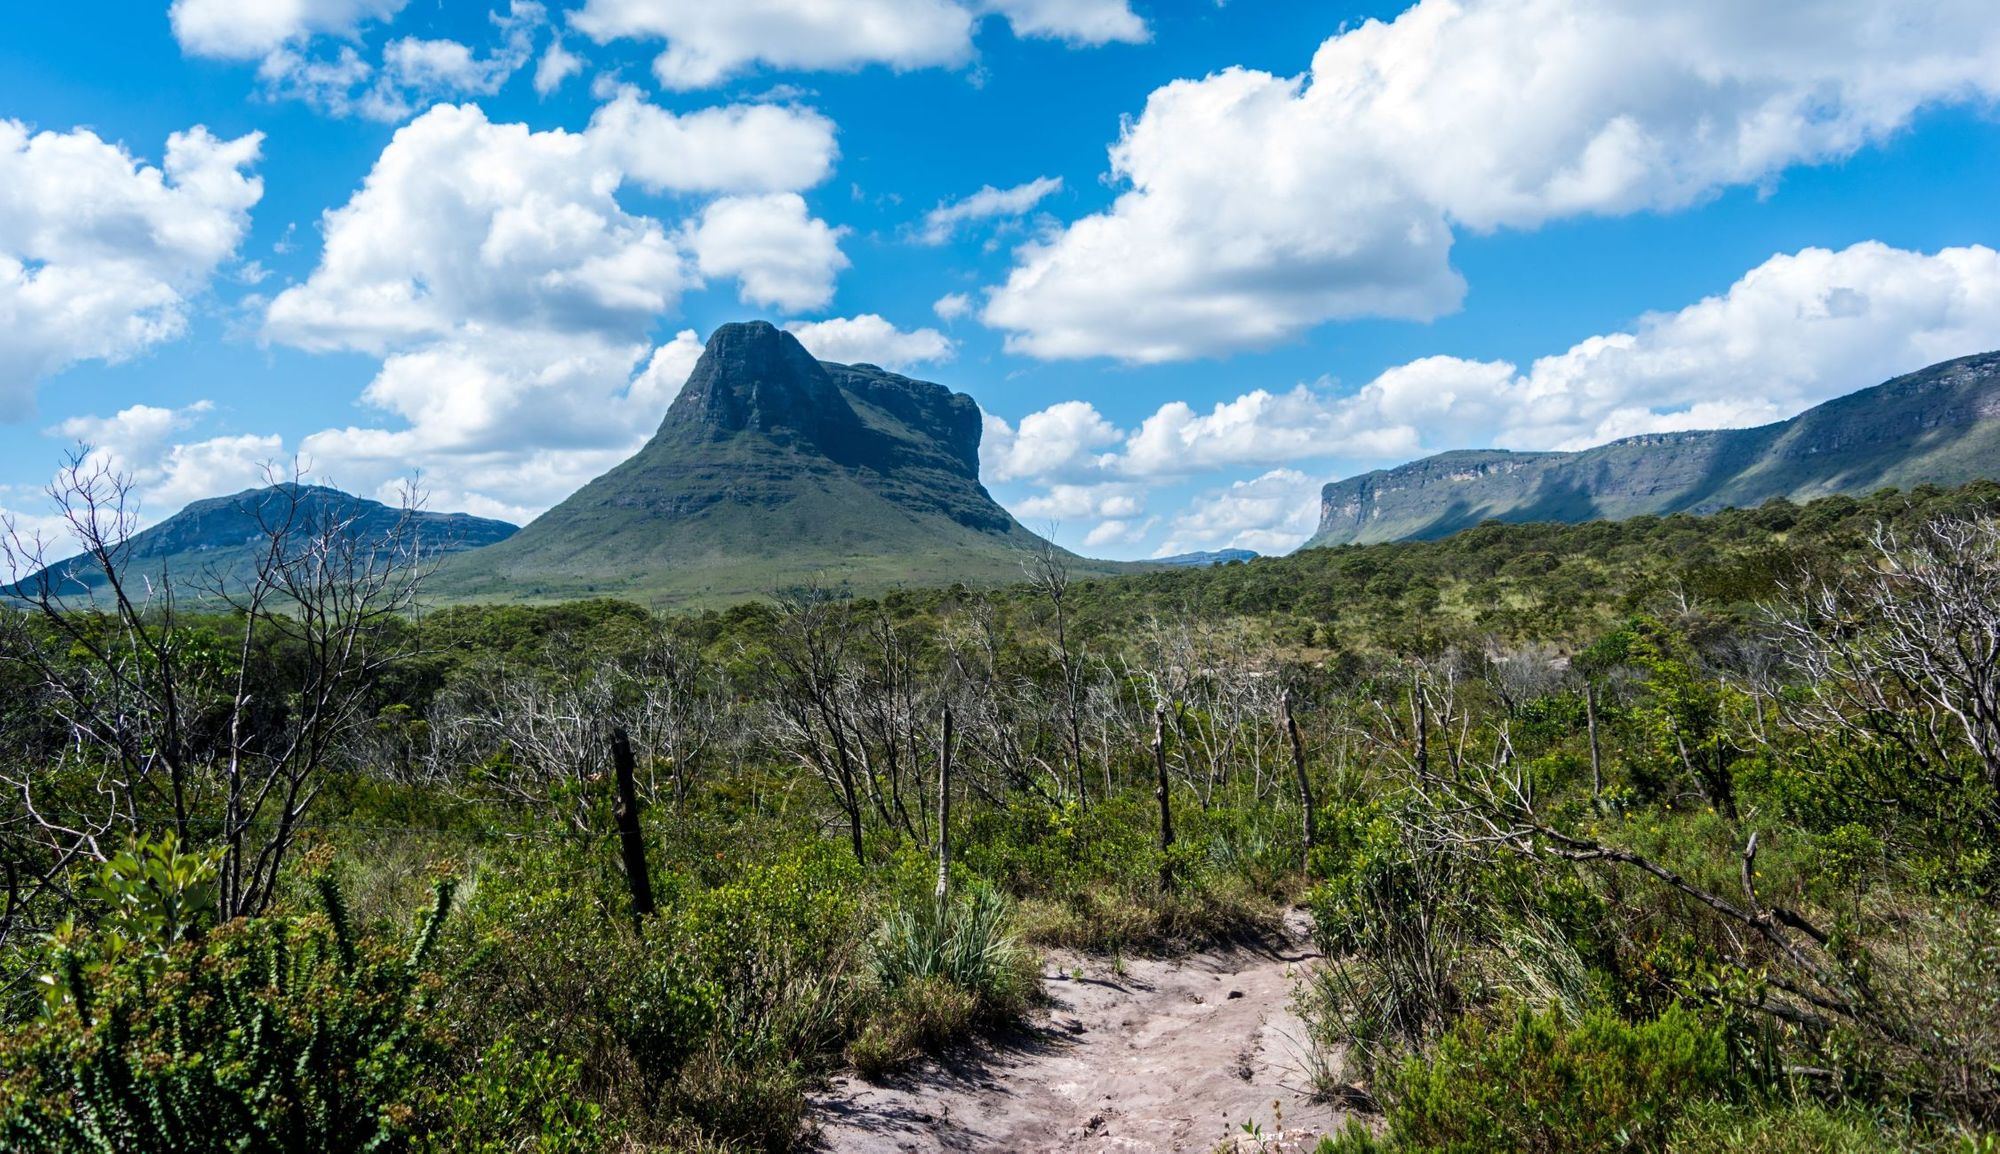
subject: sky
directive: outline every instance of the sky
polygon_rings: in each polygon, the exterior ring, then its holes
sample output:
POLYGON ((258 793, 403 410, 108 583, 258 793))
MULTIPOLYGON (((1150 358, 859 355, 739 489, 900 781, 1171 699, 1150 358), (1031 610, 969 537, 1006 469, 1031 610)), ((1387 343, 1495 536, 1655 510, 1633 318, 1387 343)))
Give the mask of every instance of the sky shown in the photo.
POLYGON ((1281 554, 1311 535, 1324 483, 1449 448, 1573 449, 1647 431, 1758 425, 1939 360, 2000 347, 2000 19, 1989 0, 1419 0, 1415 5, 1231 0, 78 0, 12 7, 0 24, 0 513, 26 534, 56 530, 45 488, 70 453, 130 476, 146 521, 289 471, 375 497, 416 479, 431 508, 527 521, 630 454, 652 434, 712 329, 734 319, 774 319, 826 361, 875 363, 972 394, 985 412, 982 477, 1019 520, 1086 554, 1129 559, 1228 546, 1281 554))

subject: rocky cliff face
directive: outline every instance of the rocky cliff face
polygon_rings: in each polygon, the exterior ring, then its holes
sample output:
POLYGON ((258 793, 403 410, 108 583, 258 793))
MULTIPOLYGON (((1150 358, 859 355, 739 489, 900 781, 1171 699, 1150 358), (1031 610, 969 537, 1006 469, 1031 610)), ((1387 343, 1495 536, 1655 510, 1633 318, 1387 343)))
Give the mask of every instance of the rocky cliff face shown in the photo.
POLYGON ((1685 432, 1634 437, 1577 453, 1535 453, 1488 450, 1451 452, 1329 484, 1323 489, 1319 527, 1309 546, 1440 537, 1488 519, 1575 521, 1680 512, 1703 513, 1782 497, 1796 500, 1927 483, 1951 485, 1983 477, 2000 477, 2000 352, 1949 361, 1818 406, 1792 419, 1754 429, 1685 432))
POLYGON ((762 321, 719 327, 652 439, 638 453, 539 518, 511 541, 449 565, 441 577, 448 592, 469 596, 529 596, 622 591, 673 600, 686 593, 713 597, 762 592, 801 579, 847 580, 864 589, 915 580, 1018 577, 1018 550, 1038 541, 997 504, 978 479, 981 414, 970 396, 870 366, 817 362, 792 335, 762 321))

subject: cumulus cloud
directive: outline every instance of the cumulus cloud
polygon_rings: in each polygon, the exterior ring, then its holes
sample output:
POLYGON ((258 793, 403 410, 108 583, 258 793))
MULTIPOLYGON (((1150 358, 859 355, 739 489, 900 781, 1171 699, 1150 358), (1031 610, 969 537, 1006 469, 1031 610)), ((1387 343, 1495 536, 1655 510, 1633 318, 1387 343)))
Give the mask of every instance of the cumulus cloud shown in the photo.
POLYGON ((203 400, 178 409, 138 404, 107 417, 91 415, 69 418, 47 432, 87 446, 86 468, 101 467, 130 479, 141 498, 139 512, 142 525, 158 522, 194 500, 262 485, 268 468, 282 456, 282 439, 275 435, 229 435, 184 442, 178 438, 213 411, 213 403, 203 400))
POLYGON ((833 121, 808 108, 768 104, 742 104, 702 109, 679 116, 644 101, 637 89, 627 85, 593 114, 588 133, 600 143, 605 158, 650 192, 776 192, 814 187, 829 175, 838 154, 833 121))
POLYGON ((1289 78, 1238 68, 1156 89, 1110 151, 1111 175, 1130 186, 1110 207, 1026 245, 983 313, 1014 351, 1044 358, 1112 356, 1141 363, 1182 359, 1279 342, 1327 320, 1364 316, 1427 319, 1457 308, 1465 286, 1448 261, 1454 228, 1531 228, 1558 217, 1682 208, 1729 186, 1767 185, 1789 166, 1837 160, 1900 129, 1928 105, 2000 98, 2000 30, 1984 0, 1949 0, 1917 9, 1887 0, 1742 4, 1729 0, 1577 7, 1540 0, 1422 0, 1390 23, 1371 20, 1322 42, 1307 73, 1289 78))
MULTIPOLYGON (((456 40, 404 37, 391 40, 381 49, 379 65, 369 61, 358 48, 362 28, 371 21, 390 21, 406 0, 256 0, 177 0, 171 12, 184 51, 192 55, 258 61, 257 75, 264 94, 273 99, 298 99, 334 116, 358 115, 386 122, 402 121, 418 108, 438 100, 493 95, 533 57, 535 35, 547 22, 547 8, 535 0, 513 0, 506 10, 490 13, 497 40, 482 51, 456 40), (351 41, 322 52, 314 43, 321 34, 351 41)), ((576 69, 582 64, 553 44, 550 49, 576 69)))
POLYGON ((653 64, 661 85, 678 90, 710 87, 759 65, 776 69, 845 71, 878 64, 901 70, 962 65, 973 57, 973 31, 980 17, 990 12, 1004 16, 1017 36, 1054 38, 1081 45, 1147 39, 1146 27, 1123 0, 988 0, 980 5, 951 0, 699 0, 589 0, 571 22, 601 44, 617 39, 664 40, 667 46, 653 64))
POLYGON ((539 60, 533 78, 533 86, 538 94, 545 97, 557 91, 568 78, 581 72, 586 63, 582 57, 567 50, 558 38, 551 40, 539 60))
POLYGON ((656 426, 701 350, 692 330, 656 347, 648 334, 703 277, 737 277, 747 297, 823 304, 841 263, 832 228, 810 218, 795 191, 722 198, 680 227, 625 210, 617 195, 624 186, 706 192, 816 181, 831 163, 831 127, 814 112, 786 108, 726 109, 674 118, 623 92, 582 132, 533 132, 526 125, 493 123, 475 106, 438 105, 398 131, 354 196, 323 218, 324 249, 314 272, 270 302, 262 328, 266 339, 310 350, 354 350, 384 358, 361 400, 389 420, 312 434, 299 447, 316 469, 368 491, 422 466, 437 505, 519 519, 534 514, 633 451, 656 426), (810 141, 817 154, 803 164, 760 137, 810 141), (781 227, 758 249, 756 227, 774 221, 781 227))
POLYGON ((1016 428, 993 414, 985 414, 981 451, 981 475, 996 481, 1032 479, 1049 484, 1061 478, 1084 475, 1100 467, 1100 450, 1121 440, 1123 434, 1087 401, 1065 401, 1024 417, 1016 428))
POLYGON ((1089 519, 1132 518, 1144 511, 1146 494, 1142 486, 1129 483, 1107 482, 1094 484, 1058 484, 1016 503, 1012 511, 1020 518, 1043 522, 1063 522, 1089 519))
POLYGON ((183 51, 189 55, 230 60, 257 60, 280 48, 321 34, 351 38, 364 23, 393 19, 408 0, 174 0, 169 9, 170 26, 183 51))
POLYGON ((969 315, 973 310, 973 303, 969 295, 962 293, 950 293, 939 298, 933 304, 933 311, 940 319, 948 322, 969 315))
POLYGON ((837 243, 845 231, 812 217, 802 197, 795 193, 774 193, 761 196, 724 197, 710 203, 687 232, 686 241, 704 276, 735 277, 740 283, 740 299, 749 304, 798 311, 822 308, 832 300, 836 275, 850 264, 837 243))
POLYGON ((477 106, 437 106, 398 131, 349 203, 324 215, 324 255, 308 279, 278 295, 269 308, 264 331, 271 338, 315 350, 350 348, 379 353, 409 341, 490 330, 548 328, 560 331, 631 332, 674 305, 692 277, 681 254, 658 221, 626 213, 615 199, 617 170, 601 157, 589 134, 531 131, 524 125, 491 123, 477 106))
POLYGON ((18 121, 0 120, 0 420, 22 418, 32 410, 36 382, 82 360, 122 360, 184 333, 193 303, 221 265, 233 258, 248 227, 248 211, 262 197, 262 181, 248 172, 259 158, 262 136, 254 133, 227 142, 198 127, 168 137, 163 163, 154 168, 87 130, 33 133, 18 121))
POLYGON ((1166 537, 1154 555, 1163 557, 1192 551, 1243 548, 1269 555, 1290 552, 1311 535, 1316 523, 1319 481, 1298 470, 1278 469, 1202 493, 1169 522, 1166 537))
POLYGON ((1513 364, 1432 357, 1386 371, 1352 396, 1329 404, 1333 422, 1343 430, 1369 430, 1392 443, 1401 438, 1427 449, 1482 444, 1525 449, 1577 449, 1644 432, 1757 425, 1785 418, 1825 400, 1941 360, 2000 346, 2000 253, 1983 246, 1948 248, 1929 255, 1867 241, 1839 251, 1815 248, 1774 256, 1720 293, 1677 311, 1645 315, 1628 331, 1587 338, 1520 371, 1513 364))
POLYGON ((817 359, 842 364, 867 363, 898 371, 925 364, 936 364, 948 361, 956 354, 954 344, 935 329, 923 328, 905 332, 877 314, 864 314, 851 318, 837 318, 815 322, 793 323, 786 326, 817 359))
POLYGON ((1588 337, 1523 369, 1510 362, 1427 357, 1387 369, 1357 389, 1339 393, 1326 381, 1279 392, 1258 389, 1200 411, 1180 400, 1164 404, 1132 429, 1118 429, 1084 402, 1066 402, 1023 418, 1017 429, 990 415, 986 469, 997 480, 1030 481, 1040 490, 1027 501, 1050 501, 1118 481, 1205 477, 1243 468, 1266 471, 1250 489, 1237 484, 1208 493, 1171 522, 1168 552, 1233 545, 1267 551, 1295 522, 1265 516, 1295 470, 1272 467, 1319 461, 1326 470, 1393 463, 1452 448, 1577 449, 1640 433, 1756 425, 1786 418, 1819 403, 1941 360, 2000 347, 2000 252, 1978 245, 1923 254, 1867 241, 1838 251, 1817 248, 1773 256, 1723 291, 1679 310, 1645 315, 1624 331, 1588 337))
POLYGON ((1074 45, 1100 45, 1113 42, 1142 43, 1151 38, 1145 22, 1130 9, 1127 0, 987 0, 983 10, 1003 14, 1016 36, 1058 39, 1074 45))
POLYGON ((942 245, 962 223, 994 218, 1017 218, 1027 213, 1043 200, 1062 189, 1061 177, 1042 177, 1004 190, 988 185, 961 200, 943 203, 926 214, 919 238, 928 245, 942 245))

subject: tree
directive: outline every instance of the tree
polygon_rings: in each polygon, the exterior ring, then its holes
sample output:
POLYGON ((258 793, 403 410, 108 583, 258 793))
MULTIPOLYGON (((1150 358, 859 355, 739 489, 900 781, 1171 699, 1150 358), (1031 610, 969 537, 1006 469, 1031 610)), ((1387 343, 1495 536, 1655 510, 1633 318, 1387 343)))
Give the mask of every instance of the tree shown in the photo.
POLYGON ((66 736, 66 752, 57 767, 32 764, 0 771, 52 860, 105 859, 130 835, 169 831, 182 845, 219 847, 218 914, 224 920, 263 911, 328 770, 344 762, 351 739, 371 720, 369 687, 401 649, 401 621, 412 608, 427 568, 417 532, 417 498, 406 491, 401 516, 385 537, 362 534, 353 507, 327 500, 293 476, 259 492, 254 513, 259 527, 254 560, 243 570, 213 566, 198 575, 142 570, 130 558, 139 519, 132 483, 85 449, 72 455, 49 491, 83 554, 73 566, 50 567, 45 543, 7 525, 0 546, 14 572, 36 574, 14 589, 36 625, 32 640, 8 657, 29 670, 47 708, 66 736), (81 776, 88 787, 64 789, 81 776))
POLYGON ((1932 519, 1907 541, 1879 527, 1873 537, 1874 563, 1837 580, 1805 580, 1791 589, 1772 621, 1817 699, 1810 718, 1823 727, 1843 729, 1871 741, 1887 741, 1934 765, 1947 765, 1962 752, 1976 760, 1988 788, 1988 824, 2000 825, 2000 519, 1983 517, 1932 519))

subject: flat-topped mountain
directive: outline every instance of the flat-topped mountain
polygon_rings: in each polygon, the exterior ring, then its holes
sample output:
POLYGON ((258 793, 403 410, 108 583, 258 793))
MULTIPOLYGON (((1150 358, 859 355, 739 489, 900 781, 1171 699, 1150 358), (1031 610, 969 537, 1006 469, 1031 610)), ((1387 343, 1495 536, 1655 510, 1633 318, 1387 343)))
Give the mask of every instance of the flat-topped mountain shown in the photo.
POLYGON ((1778 497, 1800 500, 1928 483, 1952 486, 1976 479, 2000 477, 2000 353, 1987 353, 1945 362, 1816 406, 1789 420, 1751 429, 1685 432, 1632 437, 1580 452, 1520 452, 1481 450, 1449 452, 1329 484, 1323 489, 1319 527, 1307 547, 1441 537, 1485 520, 1574 522, 1750 506, 1778 497))
MULTIPOLYGON (((237 588, 254 573, 259 555, 269 547, 269 530, 288 523, 307 533, 315 527, 338 525, 357 542, 370 546, 395 540, 398 545, 414 544, 420 553, 435 556, 474 549, 506 539, 518 530, 511 524, 461 513, 409 512, 329 487, 288 482, 194 502, 156 525, 136 533, 125 541, 114 557, 135 590, 150 582, 158 588, 164 579, 185 595, 202 596, 219 576, 237 588)), ((107 583, 100 565, 88 556, 77 556, 53 564, 0 593, 30 594, 46 587, 56 595, 89 597, 107 583)))
MULTIPOLYGON (((822 364, 791 335, 764 321, 724 325, 716 331, 655 435, 636 455, 593 481, 503 543, 453 560, 440 572, 436 590, 456 599, 549 598, 613 592, 669 602, 762 593, 813 580, 874 592, 894 586, 1018 580, 1022 551, 1044 545, 993 500, 978 478, 981 411, 969 396, 867 365, 822 364)), ((1113 566, 1076 560, 1079 571, 1103 571, 1113 566)))

